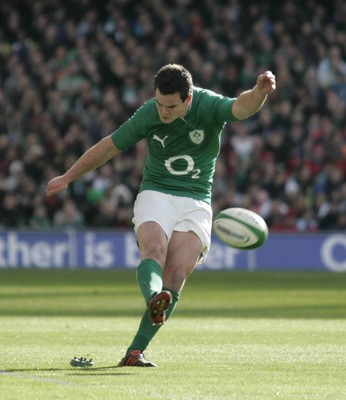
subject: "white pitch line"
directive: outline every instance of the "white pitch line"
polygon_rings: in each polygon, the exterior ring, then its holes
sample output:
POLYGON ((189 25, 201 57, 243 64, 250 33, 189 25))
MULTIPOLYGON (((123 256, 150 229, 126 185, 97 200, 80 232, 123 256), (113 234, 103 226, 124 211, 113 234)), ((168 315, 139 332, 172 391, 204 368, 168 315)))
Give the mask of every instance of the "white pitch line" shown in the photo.
POLYGON ((56 379, 41 377, 35 375, 23 374, 15 372, 3 371, 1 373, 0 371, 0 375, 18 378, 22 378, 31 380, 35 381, 52 383, 53 384, 67 386, 79 387, 83 386, 84 387, 89 385, 74 383, 70 382, 56 379))

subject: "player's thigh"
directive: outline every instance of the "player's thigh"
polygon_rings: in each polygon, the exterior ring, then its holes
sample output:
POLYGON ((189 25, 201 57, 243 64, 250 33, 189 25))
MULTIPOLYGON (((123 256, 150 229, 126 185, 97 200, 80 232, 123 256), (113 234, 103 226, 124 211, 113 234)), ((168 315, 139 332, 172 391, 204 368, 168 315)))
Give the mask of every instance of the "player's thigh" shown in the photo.
POLYGON ((183 285, 186 279, 191 273, 196 265, 202 251, 202 243, 199 237, 193 231, 183 232, 174 231, 172 235, 171 241, 169 242, 164 270, 163 273, 164 285, 168 285, 174 282, 179 286, 179 284, 183 285))
POLYGON ((140 226, 148 222, 156 222, 162 229, 165 233, 168 240, 169 241, 176 222, 177 205, 174 203, 178 201, 178 198, 159 192, 151 190, 146 190, 138 194, 134 206, 134 213, 133 222, 136 235, 140 226))

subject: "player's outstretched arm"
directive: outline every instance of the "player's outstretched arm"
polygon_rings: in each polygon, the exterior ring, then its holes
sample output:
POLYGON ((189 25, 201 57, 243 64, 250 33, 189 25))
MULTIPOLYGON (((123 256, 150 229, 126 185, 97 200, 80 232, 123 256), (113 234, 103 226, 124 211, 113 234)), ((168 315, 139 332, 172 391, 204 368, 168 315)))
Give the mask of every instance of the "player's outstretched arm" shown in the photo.
POLYGON ((90 148, 66 171, 64 175, 58 176, 49 181, 47 185, 46 192, 47 196, 50 196, 63 190, 73 181, 79 178, 86 173, 99 167, 104 164, 119 153, 121 151, 115 147, 113 143, 110 135, 109 135, 90 148))
POLYGON ((240 120, 244 119, 258 112, 265 102, 269 94, 276 89, 276 79, 274 74, 270 71, 266 71, 265 73, 261 74, 257 77, 256 85, 250 90, 242 92, 238 97, 236 101, 233 103, 232 110, 233 115, 240 120))

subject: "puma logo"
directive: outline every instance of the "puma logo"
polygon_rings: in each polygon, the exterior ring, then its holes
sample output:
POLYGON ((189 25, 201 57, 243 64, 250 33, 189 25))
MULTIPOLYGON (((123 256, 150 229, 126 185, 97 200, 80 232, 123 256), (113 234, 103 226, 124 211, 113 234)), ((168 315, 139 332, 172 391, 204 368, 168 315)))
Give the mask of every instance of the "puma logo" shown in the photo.
POLYGON ((168 136, 166 136, 162 139, 160 139, 157 135, 153 135, 153 139, 159 141, 162 145, 163 148, 165 148, 165 146, 164 142, 168 136))

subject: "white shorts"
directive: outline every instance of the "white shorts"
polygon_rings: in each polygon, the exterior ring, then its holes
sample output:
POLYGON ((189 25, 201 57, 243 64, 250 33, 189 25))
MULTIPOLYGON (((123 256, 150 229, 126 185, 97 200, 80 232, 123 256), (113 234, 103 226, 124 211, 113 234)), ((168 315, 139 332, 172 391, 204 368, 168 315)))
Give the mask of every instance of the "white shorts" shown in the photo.
POLYGON ((134 214, 133 221, 136 234, 138 229, 144 222, 154 221, 161 226, 169 241, 174 231, 183 232, 193 231, 200 239, 202 243, 202 251, 198 263, 202 263, 206 258, 210 245, 211 238, 212 215, 212 208, 208 203, 190 198, 171 195, 151 190, 145 190, 137 196, 134 206, 134 214))

